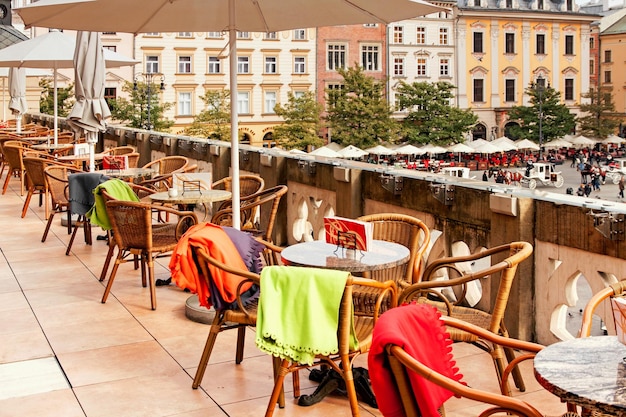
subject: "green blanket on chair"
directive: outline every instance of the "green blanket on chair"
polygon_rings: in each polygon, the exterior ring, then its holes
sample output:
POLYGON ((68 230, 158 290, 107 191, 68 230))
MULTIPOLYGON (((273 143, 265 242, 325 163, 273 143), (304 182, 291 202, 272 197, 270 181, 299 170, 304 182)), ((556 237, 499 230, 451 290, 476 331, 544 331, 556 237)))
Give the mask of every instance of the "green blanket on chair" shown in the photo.
POLYGON ((105 230, 109 230, 112 228, 107 213, 104 199, 100 192, 101 189, 105 189, 109 195, 117 200, 138 202, 139 198, 131 187, 124 181, 117 179, 111 179, 97 186, 94 190, 95 203, 86 215, 92 224, 99 226, 105 230))
MULTIPOLYGON (((329 355, 338 352, 338 341, 337 336, 339 308, 349 273, 341 271, 309 268, 278 266, 268 266, 263 269, 261 275, 261 287, 257 318, 256 345, 262 350, 273 355, 302 364, 312 364, 317 354, 329 355)), ((350 346, 354 348, 359 347, 353 329, 350 346)))

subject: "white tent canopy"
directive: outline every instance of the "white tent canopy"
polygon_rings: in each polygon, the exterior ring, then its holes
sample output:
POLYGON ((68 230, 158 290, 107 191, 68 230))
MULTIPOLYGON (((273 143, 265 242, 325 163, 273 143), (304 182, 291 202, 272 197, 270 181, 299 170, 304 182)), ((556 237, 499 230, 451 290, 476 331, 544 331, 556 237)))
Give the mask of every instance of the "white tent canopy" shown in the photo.
POLYGON ((309 155, 319 156, 333 158, 338 158, 342 156, 337 152, 328 147, 324 146, 321 147, 316 149, 310 152, 309 151, 309 155))
POLYGON ((540 150, 540 149, 539 145, 534 142, 529 140, 530 139, 522 139, 516 142, 515 143, 515 144, 519 150, 540 150))
POLYGON ((451 145, 446 149, 450 152, 457 153, 472 153, 476 152, 475 149, 471 147, 464 143, 456 143, 458 144, 451 145))
POLYGON ((347 158, 361 158, 368 155, 368 152, 365 151, 353 145, 348 145, 348 146, 342 149, 337 152, 340 156, 340 157, 347 158))
POLYGON ((381 145, 377 145, 377 146, 366 149, 365 150, 368 154, 372 154, 380 156, 384 156, 395 155, 396 151, 385 147, 381 145))
POLYGON ((422 149, 415 146, 411 144, 406 144, 396 148, 395 147, 396 154, 405 155, 419 155, 423 153, 422 149))

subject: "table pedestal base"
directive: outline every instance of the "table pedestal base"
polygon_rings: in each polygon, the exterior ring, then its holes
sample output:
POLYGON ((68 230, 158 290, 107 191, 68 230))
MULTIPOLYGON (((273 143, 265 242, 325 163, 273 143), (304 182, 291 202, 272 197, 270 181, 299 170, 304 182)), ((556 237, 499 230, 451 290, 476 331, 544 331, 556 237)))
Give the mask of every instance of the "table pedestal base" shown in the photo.
MULTIPOLYGON (((334 392, 342 395, 346 395, 345 386, 345 382, 339 373, 332 369, 312 369, 309 379, 320 383, 312 395, 301 395, 298 401, 298 405, 303 406, 310 406, 316 404, 328 395, 334 392)), ((358 367, 360 368, 353 368, 354 383, 359 400, 374 408, 378 408, 376 400, 369 381, 369 375, 367 369, 358 367)))
POLYGON ((215 311, 212 307, 208 310, 206 307, 200 306, 199 301, 197 295, 191 295, 186 301, 185 310, 185 314, 187 318, 193 321, 204 324, 212 324, 213 320, 215 316, 215 311))

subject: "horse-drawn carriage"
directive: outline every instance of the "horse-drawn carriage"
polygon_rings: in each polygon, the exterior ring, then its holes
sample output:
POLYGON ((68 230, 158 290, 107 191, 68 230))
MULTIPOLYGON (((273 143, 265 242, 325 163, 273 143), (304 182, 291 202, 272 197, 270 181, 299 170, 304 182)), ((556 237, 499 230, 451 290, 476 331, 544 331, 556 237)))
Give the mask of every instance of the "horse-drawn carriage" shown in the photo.
POLYGON ((618 184, 620 179, 622 175, 626 175, 626 159, 622 158, 613 159, 606 167, 605 172, 606 177, 610 179, 614 184, 618 184))
POLYGON ((540 182, 543 185, 552 185, 559 189, 564 183, 564 178, 560 171, 555 171, 555 164, 551 163, 534 163, 533 165, 529 165, 524 172, 519 171, 521 175, 520 184, 523 186, 528 186, 529 189, 535 189, 540 182))

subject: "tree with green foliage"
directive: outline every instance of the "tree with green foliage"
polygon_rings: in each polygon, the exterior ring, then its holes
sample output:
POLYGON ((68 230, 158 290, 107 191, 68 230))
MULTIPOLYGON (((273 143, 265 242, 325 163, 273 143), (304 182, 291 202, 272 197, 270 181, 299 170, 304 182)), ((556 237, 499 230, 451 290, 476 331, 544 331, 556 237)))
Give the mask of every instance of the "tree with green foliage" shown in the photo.
POLYGON ((471 109, 462 109, 452 106, 453 91, 456 87, 449 82, 442 81, 433 83, 425 82, 415 82, 411 84, 400 82, 397 91, 399 95, 397 106, 399 111, 408 110, 408 114, 404 120, 403 131, 410 143, 417 144, 424 144, 431 143, 439 145, 448 145, 465 141, 465 135, 478 122, 478 116, 473 113, 471 109))
POLYGON ((361 67, 356 66, 348 69, 338 69, 339 74, 345 79, 342 88, 326 90, 327 97, 327 114, 326 119, 329 124, 332 141, 345 145, 352 145, 363 148, 367 148, 385 142, 397 142, 400 124, 392 118, 392 111, 385 97, 385 83, 365 74, 361 67))
POLYGON ((129 94, 130 100, 123 98, 118 98, 109 102, 110 111, 113 119, 122 122, 127 122, 129 127, 146 129, 150 130, 148 124, 148 100, 150 100, 150 120, 151 130, 158 131, 167 131, 175 122, 164 118, 164 113, 172 107, 173 103, 162 103, 160 100, 160 89, 158 85, 154 83, 150 86, 150 94, 148 94, 148 84, 144 83, 137 83, 125 82, 122 88, 123 91, 129 94))
POLYGON ((310 145, 316 147, 323 146, 323 141, 318 135, 321 125, 320 116, 322 111, 322 107, 317 101, 313 92, 308 91, 298 97, 294 96, 290 91, 288 94, 288 102, 284 105, 277 104, 274 109, 275 113, 284 119, 284 123, 275 126, 273 137, 279 145, 285 149, 299 149, 304 150, 310 145))
POLYGON ((574 130, 576 123, 575 117, 565 105, 561 103, 561 93, 548 85, 549 86, 543 88, 535 83, 533 83, 524 91, 530 98, 530 106, 515 106, 510 109, 508 115, 510 120, 518 121, 521 124, 510 127, 510 134, 514 137, 528 139, 533 141, 539 143, 539 130, 540 106, 542 115, 542 127, 543 143, 559 138, 570 133, 574 130))
MULTIPOLYGON (((73 83, 65 87, 57 87, 57 113, 60 118, 69 115, 75 101, 75 97, 73 89, 74 85, 73 83)), ((39 86, 43 89, 40 100, 40 112, 45 114, 54 115, 54 87, 50 79, 42 78, 39 82, 39 86)))
POLYGON ((605 138, 616 133, 620 123, 621 117, 616 114, 612 93, 612 88, 603 88, 600 90, 590 90, 588 93, 581 95, 585 98, 591 99, 589 103, 581 103, 580 110, 584 116, 579 116, 577 119, 582 134, 601 139, 605 138))
POLYGON ((194 117, 193 123, 184 130, 184 134, 196 137, 209 138, 224 141, 230 141, 230 90, 207 90, 201 99, 205 104, 206 108, 194 117))

